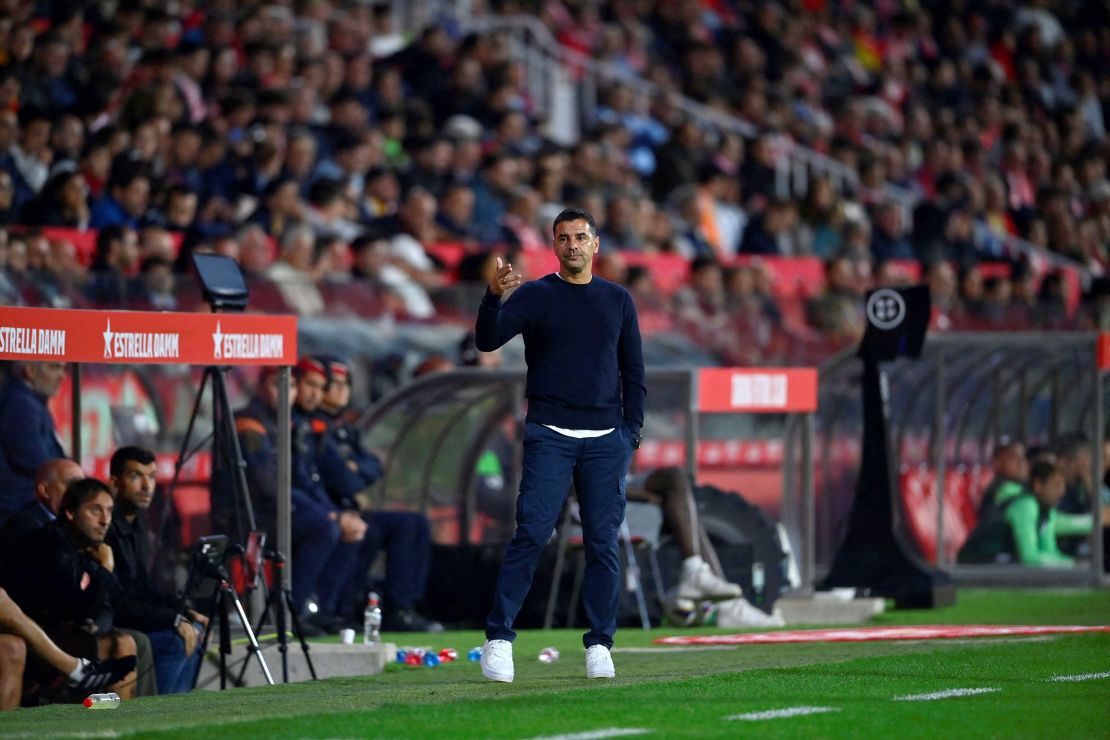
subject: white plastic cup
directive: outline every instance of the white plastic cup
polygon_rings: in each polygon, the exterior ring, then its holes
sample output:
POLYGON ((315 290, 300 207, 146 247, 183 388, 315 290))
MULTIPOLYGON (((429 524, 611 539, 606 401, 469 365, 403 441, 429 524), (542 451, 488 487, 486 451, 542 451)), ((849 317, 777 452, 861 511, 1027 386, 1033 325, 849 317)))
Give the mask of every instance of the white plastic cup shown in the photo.
POLYGON ((355 635, 355 629, 346 628, 339 631, 342 644, 349 645, 354 643, 355 635))

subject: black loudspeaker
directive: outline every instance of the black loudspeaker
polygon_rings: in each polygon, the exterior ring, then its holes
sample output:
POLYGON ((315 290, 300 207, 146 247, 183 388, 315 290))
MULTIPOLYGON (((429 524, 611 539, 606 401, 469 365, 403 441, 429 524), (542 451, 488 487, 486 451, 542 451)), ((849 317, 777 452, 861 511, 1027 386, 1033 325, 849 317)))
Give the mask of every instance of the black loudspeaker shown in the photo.
POLYGON ((880 362, 892 360, 902 356, 915 358, 920 356, 931 314, 931 304, 927 285, 919 285, 903 288, 880 288, 869 292, 866 297, 865 312, 868 324, 857 355, 865 361, 880 362))
POLYGON ((889 429, 889 411, 885 389, 888 385, 879 363, 903 356, 920 357, 930 316, 930 301, 927 287, 922 285, 908 288, 881 288, 869 293, 866 300, 868 326, 858 352, 863 362, 861 385, 864 422, 861 461, 855 500, 846 535, 823 584, 825 588, 854 587, 879 596, 894 597, 897 607, 924 608, 955 604, 956 590, 948 576, 923 562, 912 545, 905 540, 895 523, 904 518, 897 486, 897 451, 893 449, 889 429))

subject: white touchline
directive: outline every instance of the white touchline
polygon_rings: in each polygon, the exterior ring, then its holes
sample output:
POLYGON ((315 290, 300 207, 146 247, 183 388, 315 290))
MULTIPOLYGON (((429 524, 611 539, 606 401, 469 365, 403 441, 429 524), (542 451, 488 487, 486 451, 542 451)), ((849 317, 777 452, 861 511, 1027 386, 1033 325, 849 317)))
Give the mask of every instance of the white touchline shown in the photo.
POLYGON ((1074 682, 1098 679, 1106 678, 1110 678, 1110 672, 1099 672, 1101 673, 1078 674, 1072 675, 1054 676, 1046 680, 1052 682, 1074 682))
POLYGON ((755 721, 772 719, 785 718, 830 712, 840 711, 840 708, 828 707, 821 707, 804 706, 800 707, 793 707, 781 709, 739 714, 725 717, 725 720, 755 721))
POLYGON ((930 693, 903 696, 894 698, 893 701, 929 701, 977 695, 991 693, 1001 691, 997 688, 961 688, 959 689, 952 689, 930 693))
POLYGON ((646 734, 652 731, 648 729, 638 728, 606 728, 597 730, 578 733, 563 734, 537 737, 529 740, 600 740, 607 738, 646 734))

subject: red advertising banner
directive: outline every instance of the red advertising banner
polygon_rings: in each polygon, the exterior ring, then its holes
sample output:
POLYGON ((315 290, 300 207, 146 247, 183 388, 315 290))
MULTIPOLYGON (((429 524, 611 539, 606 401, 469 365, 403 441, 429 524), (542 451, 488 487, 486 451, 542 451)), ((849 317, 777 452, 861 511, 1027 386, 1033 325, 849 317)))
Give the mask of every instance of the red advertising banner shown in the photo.
POLYGON ((294 365, 297 358, 297 320, 295 316, 268 315, 76 310, 37 308, 0 307, 0 359, 99 363, 229 365, 294 365))
POLYGON ((1097 349, 1097 366, 1099 370, 1110 370, 1110 333, 1103 333, 1099 334, 1097 349))
POLYGON ((737 368, 704 368, 699 371, 698 386, 698 412, 735 412, 758 413, 813 412, 817 407, 817 371, 813 368, 775 368, 759 369, 737 368))

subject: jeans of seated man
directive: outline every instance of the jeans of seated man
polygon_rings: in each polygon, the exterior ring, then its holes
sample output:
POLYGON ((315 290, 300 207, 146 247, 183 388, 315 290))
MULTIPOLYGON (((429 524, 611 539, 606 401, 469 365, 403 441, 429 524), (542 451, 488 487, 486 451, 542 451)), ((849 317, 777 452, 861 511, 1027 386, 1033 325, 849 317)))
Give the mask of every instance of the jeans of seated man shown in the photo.
POLYGON ((159 630, 147 633, 153 650, 155 670, 157 678, 158 694, 184 693, 192 689, 198 666, 201 658, 200 647, 203 631, 202 625, 193 622, 193 626, 197 633, 197 642, 193 654, 187 657, 184 652, 184 641, 176 629, 159 630))

